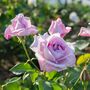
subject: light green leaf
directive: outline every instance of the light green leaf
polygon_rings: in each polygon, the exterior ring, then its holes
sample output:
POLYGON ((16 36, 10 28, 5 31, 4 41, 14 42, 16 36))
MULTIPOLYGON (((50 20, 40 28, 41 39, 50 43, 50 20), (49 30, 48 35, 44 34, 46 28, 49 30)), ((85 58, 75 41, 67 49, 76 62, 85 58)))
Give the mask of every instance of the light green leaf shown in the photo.
POLYGON ((32 79, 31 77, 32 81, 32 82, 36 82, 35 81, 38 76, 38 72, 35 72, 31 74, 32 79))
POLYGON ((20 84, 19 86, 17 83, 9 83, 11 84, 7 84, 3 89, 4 90, 21 90, 20 84))
POLYGON ((77 40, 74 45, 76 45, 74 46, 80 50, 83 50, 84 49, 89 45, 89 41, 83 40, 77 40))
POLYGON ((46 72, 46 76, 49 80, 52 79, 53 79, 53 78, 56 74, 58 72, 55 71, 51 71, 53 72, 46 72))
POLYGON ((3 90, 21 90, 21 88, 19 82, 13 82, 11 83, 7 83, 5 86, 4 84, 3 90))
POLYGON ((41 79, 39 82, 38 88, 39 86, 39 90, 44 90, 43 87, 43 81, 41 79))
POLYGON ((62 87, 59 85, 55 83, 52 83, 53 90, 62 90, 62 87))

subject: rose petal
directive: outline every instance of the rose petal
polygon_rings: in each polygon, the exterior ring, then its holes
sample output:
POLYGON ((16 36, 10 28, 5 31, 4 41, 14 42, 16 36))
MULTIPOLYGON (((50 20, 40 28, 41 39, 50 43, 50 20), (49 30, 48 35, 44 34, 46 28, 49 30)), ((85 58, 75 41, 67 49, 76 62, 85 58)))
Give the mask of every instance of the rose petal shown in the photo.
POLYGON ((79 34, 81 36, 83 36, 90 37, 90 28, 81 27, 79 34))
POLYGON ((4 33, 4 37, 8 40, 12 37, 11 32, 12 26, 10 24, 6 29, 4 33))
POLYGON ((49 31, 50 34, 59 33, 61 37, 63 37, 68 33, 71 31, 71 27, 65 27, 65 26, 59 17, 56 21, 52 21, 50 26, 49 31))
POLYGON ((59 71, 63 71, 61 70, 66 69, 66 66, 52 63, 52 62, 49 61, 51 60, 45 60, 42 56, 37 53, 35 54, 39 61, 40 69, 44 71, 48 71, 49 72, 54 70, 59 71))
POLYGON ((30 48, 35 52, 37 52, 38 46, 38 36, 35 35, 34 38, 34 42, 31 44, 30 48))
POLYGON ((55 58, 46 46, 45 46, 44 50, 43 54, 44 52, 43 56, 44 54, 44 58, 48 59, 52 61, 55 61, 55 58))

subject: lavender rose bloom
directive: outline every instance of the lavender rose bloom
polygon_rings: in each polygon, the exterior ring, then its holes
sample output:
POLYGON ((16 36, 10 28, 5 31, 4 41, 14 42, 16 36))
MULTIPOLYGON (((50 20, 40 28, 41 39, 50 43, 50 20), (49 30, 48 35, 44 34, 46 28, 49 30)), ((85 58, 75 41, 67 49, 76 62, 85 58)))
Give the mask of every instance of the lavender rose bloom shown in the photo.
POLYGON ((44 71, 49 71, 47 72, 55 70, 57 71, 61 71, 67 68, 67 67, 71 67, 75 65, 75 63, 76 59, 73 51, 67 44, 64 40, 65 39, 61 38, 59 33, 54 34, 49 36, 46 32, 44 35, 35 36, 34 39, 34 41, 30 47, 35 53, 36 56, 39 62, 40 68, 40 69, 44 71))
POLYGON ((5 31, 4 35, 7 40, 13 37, 14 36, 25 36, 33 34, 36 34, 37 32, 37 30, 35 26, 31 24, 31 22, 29 18, 24 16, 23 14, 20 14, 16 15, 16 17, 12 20, 11 21, 11 25, 8 26, 5 31))
POLYGON ((56 21, 52 21, 51 26, 50 24, 49 32, 50 34, 59 33, 61 37, 63 37, 71 31, 71 27, 65 27, 65 26, 60 18, 59 17, 56 21))

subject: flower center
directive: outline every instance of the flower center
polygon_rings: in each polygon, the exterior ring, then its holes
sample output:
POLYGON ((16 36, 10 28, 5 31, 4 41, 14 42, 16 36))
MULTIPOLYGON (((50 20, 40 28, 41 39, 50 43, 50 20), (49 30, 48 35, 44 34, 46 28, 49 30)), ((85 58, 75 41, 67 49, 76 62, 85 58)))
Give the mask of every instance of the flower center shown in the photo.
POLYGON ((53 49, 54 51, 59 50, 64 50, 64 47, 62 45, 58 44, 53 44, 53 49))

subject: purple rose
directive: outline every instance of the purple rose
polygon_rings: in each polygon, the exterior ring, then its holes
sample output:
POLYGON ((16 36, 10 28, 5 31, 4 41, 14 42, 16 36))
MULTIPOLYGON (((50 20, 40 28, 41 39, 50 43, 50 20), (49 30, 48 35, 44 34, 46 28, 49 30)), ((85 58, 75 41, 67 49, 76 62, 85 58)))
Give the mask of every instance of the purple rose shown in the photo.
POLYGON ((59 17, 56 21, 52 21, 51 25, 49 29, 49 32, 50 34, 59 33, 61 37, 63 37, 68 33, 71 31, 71 27, 65 27, 61 19, 59 17))
POLYGON ((31 24, 31 22, 29 18, 24 16, 23 14, 20 14, 16 15, 16 17, 12 20, 11 21, 11 25, 8 26, 5 31, 4 35, 7 40, 13 37, 14 36, 25 36, 33 34, 36 34, 37 32, 37 30, 35 26, 31 24))
POLYGON ((76 58, 75 57, 74 52, 67 44, 64 40, 65 39, 61 38, 59 33, 54 34, 49 36, 46 32, 44 35, 35 36, 34 38, 34 42, 32 44, 30 48, 34 51, 37 58, 39 62, 40 68, 40 69, 44 71, 48 71, 48 72, 53 70, 60 71, 61 71, 67 68, 67 67, 71 67, 75 65, 76 58))

